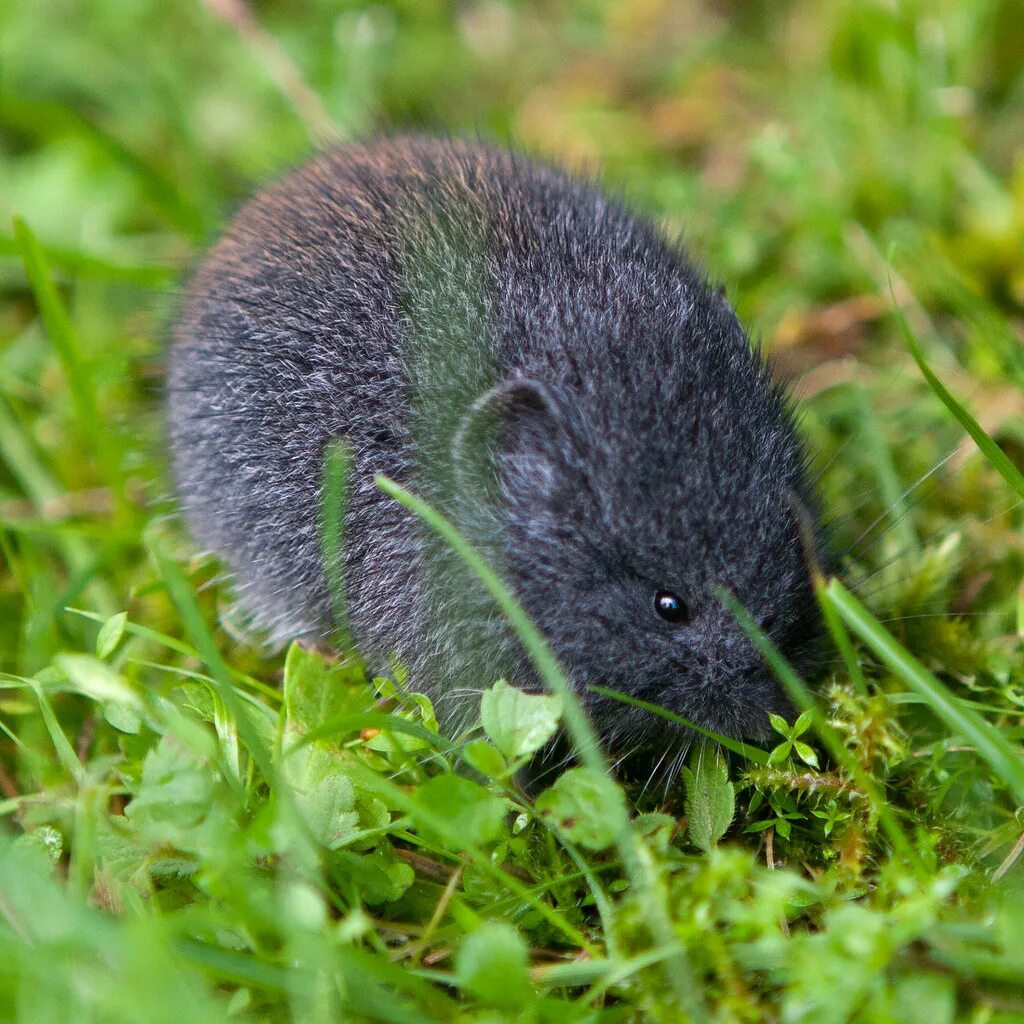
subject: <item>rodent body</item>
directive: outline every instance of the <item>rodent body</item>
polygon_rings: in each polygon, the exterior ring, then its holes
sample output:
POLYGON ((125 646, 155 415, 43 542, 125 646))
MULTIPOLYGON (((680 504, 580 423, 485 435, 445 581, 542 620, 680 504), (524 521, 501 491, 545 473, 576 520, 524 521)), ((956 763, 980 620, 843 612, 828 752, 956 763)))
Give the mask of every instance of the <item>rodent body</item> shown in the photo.
POLYGON ((372 483, 375 473, 387 474, 438 505, 497 567, 547 638, 606 735, 619 745, 663 729, 651 716, 585 691, 589 683, 626 691, 720 732, 757 736, 785 702, 745 635, 716 596, 716 586, 729 588, 798 664, 812 649, 818 630, 795 504, 814 509, 790 409, 725 302, 652 225, 585 182, 497 147, 413 136, 348 145, 314 160, 263 192, 244 207, 192 279, 175 332, 169 383, 169 416, 179 494, 194 535, 232 569, 244 607, 277 638, 329 639, 334 624, 321 540, 323 461, 330 442, 343 438, 353 455, 344 534, 344 575, 349 624, 364 655, 384 666, 392 655, 409 667, 411 682, 453 715, 462 695, 501 677, 528 687, 538 679, 509 626, 455 557, 372 483))

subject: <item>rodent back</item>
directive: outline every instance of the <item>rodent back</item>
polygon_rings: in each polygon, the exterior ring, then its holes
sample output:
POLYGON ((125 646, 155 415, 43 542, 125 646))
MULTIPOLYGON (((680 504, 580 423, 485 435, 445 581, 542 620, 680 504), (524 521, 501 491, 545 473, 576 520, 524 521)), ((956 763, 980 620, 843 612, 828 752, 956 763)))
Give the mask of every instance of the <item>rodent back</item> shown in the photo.
MULTIPOLYGON (((322 156, 264 191, 242 209, 192 279, 175 332, 168 392, 176 477, 187 515, 200 542, 225 557, 237 575, 244 604, 278 635, 323 635, 325 595, 322 569, 314 553, 320 465, 327 442, 343 436, 365 468, 402 478, 416 456, 424 465, 443 466, 455 421, 474 399, 518 365, 549 374, 557 357, 571 360, 571 351, 547 345, 558 325, 576 315, 565 287, 570 262, 582 267, 595 256, 581 247, 610 207, 597 192, 502 149, 413 137, 348 146, 322 156), (552 280, 551 267, 561 261, 564 270, 552 280)), ((398 520, 360 472, 351 506, 350 597, 355 600, 387 566, 361 574, 363 518, 382 514, 389 531, 398 520)))
MULTIPOLYGON (((438 428, 499 377, 488 276, 494 273, 488 253, 504 231, 509 241, 529 219, 516 210, 522 187, 519 164, 502 150, 413 138, 347 146, 316 159, 258 195, 243 208, 191 280, 174 336, 167 393, 175 472, 184 508, 196 537, 233 569, 244 606, 276 636, 325 637, 331 627, 319 542, 320 473, 325 446, 338 436, 348 441, 356 461, 355 490, 349 497, 346 560, 348 595, 357 618, 403 624, 413 634, 422 600, 411 568, 419 542, 400 515, 371 485, 374 471, 407 480, 416 460, 442 477, 448 430, 438 428)), ((553 188, 557 175, 532 169, 553 188)))

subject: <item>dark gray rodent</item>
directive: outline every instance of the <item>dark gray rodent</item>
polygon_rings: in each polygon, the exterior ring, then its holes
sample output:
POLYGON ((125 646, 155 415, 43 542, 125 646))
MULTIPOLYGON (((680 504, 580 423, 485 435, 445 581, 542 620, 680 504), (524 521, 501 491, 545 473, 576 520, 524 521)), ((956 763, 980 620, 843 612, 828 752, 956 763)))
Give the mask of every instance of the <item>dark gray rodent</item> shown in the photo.
POLYGON ((598 683, 665 706, 704 726, 734 735, 763 736, 768 712, 788 706, 748 639, 716 596, 716 584, 729 588, 798 666, 814 652, 819 630, 797 509, 815 509, 789 401, 777 389, 726 302, 652 225, 585 182, 495 146, 422 137, 398 137, 347 145, 315 159, 244 206, 191 281, 175 333, 169 384, 170 423, 179 492, 192 530, 234 573, 243 606, 277 638, 328 639, 333 626, 320 534, 323 461, 332 439, 345 438, 354 456, 345 530, 345 584, 351 631, 371 663, 396 656, 449 717, 498 676, 528 687, 538 678, 503 618, 456 558, 372 482, 384 472, 441 507, 498 568, 544 633, 614 747, 667 736, 664 722, 584 689, 598 683))

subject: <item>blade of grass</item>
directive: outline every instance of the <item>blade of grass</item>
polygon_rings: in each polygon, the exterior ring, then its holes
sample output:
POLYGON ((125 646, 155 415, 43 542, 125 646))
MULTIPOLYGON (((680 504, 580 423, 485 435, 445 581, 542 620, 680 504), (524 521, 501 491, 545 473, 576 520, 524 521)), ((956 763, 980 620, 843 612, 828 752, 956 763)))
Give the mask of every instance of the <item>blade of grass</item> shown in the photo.
POLYGON ((757 764, 766 764, 769 756, 767 752, 758 747, 735 740, 700 726, 656 704, 628 695, 616 690, 598 686, 590 686, 591 691, 611 698, 631 706, 635 706, 711 739, 726 749, 757 764))
POLYGON ((847 668, 853 688, 860 696, 866 696, 868 692, 867 686, 860 664, 846 628, 837 613, 834 607, 825 594, 826 581, 822 575, 816 571, 813 576, 813 583, 817 600, 827 627, 833 638, 847 668))
POLYGON ((375 728, 403 733, 422 740, 430 746, 444 753, 452 752, 455 748, 447 739, 417 724, 383 712, 365 712, 329 720, 306 733, 286 749, 285 756, 289 756, 305 746, 318 740, 355 733, 367 728, 375 728))
MULTIPOLYGON (((0 733, 7 737, 20 754, 25 754, 28 752, 28 748, 22 739, 0 719, 0 733)), ((7 681, 13 681, 20 688, 30 688, 30 684, 28 680, 21 677, 8 676, 0 672, 0 680, 7 681)))
POLYGON ((534 967, 530 973, 535 982, 549 988, 568 987, 572 988, 590 984, 595 986, 581 998, 584 1004, 590 1004, 606 989, 612 985, 619 984, 632 975, 672 955, 679 947, 678 943, 668 948, 656 948, 630 959, 623 960, 611 957, 600 959, 544 964, 534 967))
MULTIPOLYGON (((562 697, 563 717, 572 742, 584 765, 596 775, 609 773, 597 738, 574 691, 543 636, 498 575, 480 554, 443 515, 387 477, 377 475, 375 482, 381 490, 412 512, 446 541, 483 584, 513 627, 549 689, 562 697)), ((619 854, 636 892, 642 899, 655 942, 668 949, 674 942, 674 931, 666 907, 666 892, 646 844, 629 829, 627 816, 623 820, 614 822, 619 854)), ((681 950, 663 962, 665 977, 691 1020, 702 1023, 710 1018, 685 950, 681 950)))
POLYGON ((194 237, 202 237, 208 224, 214 222, 215 210, 197 206, 195 198, 164 168, 144 159, 100 124, 93 121, 67 104, 23 96, 9 90, 0 93, 0 108, 8 125, 14 124, 24 133, 46 139, 58 128, 67 135, 84 139, 127 174, 143 194, 154 210, 158 211, 169 225, 194 237))
MULTIPOLYGON (((145 639, 190 658, 201 658, 199 652, 193 647, 173 637, 129 620, 124 623, 124 632, 145 639)), ((234 679, 255 690, 264 696, 279 702, 283 699, 281 690, 268 685, 253 677, 228 666, 229 671, 234 679)), ((85 610, 66 606, 63 611, 88 619, 101 625, 109 617, 85 610)), ((159 668, 165 671, 179 671, 183 674, 198 678, 205 682, 211 681, 209 676, 192 673, 169 666, 162 666, 150 663, 150 667, 159 668)))
POLYGON ((806 562, 810 570, 812 586, 825 623, 846 665, 854 691, 862 696, 867 696, 868 688, 858 658, 846 629, 834 608, 824 595, 825 577, 821 564, 815 524, 807 506, 795 496, 791 496, 791 505, 797 517, 800 538, 806 562))
POLYGON ((106 805, 110 795, 105 788, 93 783, 80 788, 74 808, 73 831, 69 852, 68 877, 69 890, 75 894, 76 898, 84 902, 87 898, 94 881, 97 855, 97 822, 100 807, 106 805))
POLYGON ((344 536, 346 495, 348 484, 350 457, 346 446, 340 441, 330 445, 325 458, 324 466, 320 523, 323 558, 334 619, 334 626, 339 645, 344 652, 351 653, 354 649, 348 621, 344 574, 344 536))
MULTIPOLYGON (((628 960, 621 960, 615 963, 605 961, 606 971, 603 976, 595 978, 587 992, 582 996, 581 1001, 584 1005, 592 1005, 603 997, 609 988, 621 984, 633 976, 673 954, 674 946, 666 949, 654 949, 628 960)), ((572 984, 568 979, 571 973, 567 972, 561 977, 567 977, 563 984, 572 984)), ((564 967, 572 967, 568 964, 564 967)))
POLYGON ((926 701, 938 718, 953 732, 975 746, 979 754, 1013 794, 1019 805, 1024 803, 1024 753, 1008 741, 998 730, 971 708, 964 705, 875 619, 838 579, 832 579, 824 592, 850 628, 861 637, 896 676, 926 701))
POLYGON ((375 482, 380 489, 417 516, 438 533, 461 557, 490 593, 517 633, 549 689, 563 699, 563 716, 567 729, 584 764, 598 775, 608 771, 597 736, 589 722, 576 695, 544 638, 497 574, 480 554, 464 539, 447 519, 420 499, 386 477, 377 475, 375 482))
MULTIPOLYGON (((4 400, 0 396, 0 456, 31 501, 39 507, 63 492, 38 459, 24 431, 4 400)), ((54 529, 51 533, 54 544, 63 560, 73 574, 81 577, 95 570, 94 552, 78 537, 54 529)), ((113 592, 101 578, 94 578, 86 591, 104 619, 115 613, 119 608, 113 592)))
POLYGON ((616 933, 614 908, 604 887, 593 868, 585 859, 579 850, 556 825, 552 830, 586 882, 598 912, 608 957, 616 961, 621 955, 620 944, 616 933))
POLYGON ((30 501, 38 508, 60 498, 64 492, 43 465, 29 439, 27 432, 22 427, 4 399, 0 397, 0 455, 30 501))
MULTIPOLYGON (((193 671, 180 666, 163 664, 135 657, 127 657, 126 662, 159 672, 193 680, 211 686, 214 680, 207 674, 193 671)), ((252 687, 263 697, 269 698, 276 703, 280 703, 282 699, 282 693, 272 687, 232 671, 233 678, 244 680, 246 685, 252 687)), ((251 699, 250 695, 242 694, 251 699)))
POLYGON ((195 939, 180 939, 175 944, 175 952, 184 961, 201 968, 217 979, 252 986, 265 991, 281 993, 288 990, 288 969, 265 963, 252 956, 244 955, 208 945, 195 939))
POLYGON ((886 512, 882 518, 888 517, 899 543, 900 549, 915 553, 920 553, 920 539, 912 519, 908 514, 910 493, 898 476, 891 449, 878 425, 877 420, 869 404, 866 390, 862 387, 857 387, 855 400, 859 408, 860 427, 859 434, 871 453, 870 463, 874 469, 886 512))
MULTIPOLYGON (((157 264, 123 264, 76 250, 48 245, 42 249, 48 263, 66 273, 103 280, 124 282, 151 289, 163 289, 172 284, 177 274, 176 268, 157 264)), ((16 239, 10 236, 0 235, 0 257, 21 259, 21 249, 16 239)))
POLYGON ((457 1018, 460 1007, 446 992, 423 982, 412 971, 357 946, 346 946, 338 950, 346 970, 354 970, 366 975, 375 977, 381 985, 409 995, 419 1000, 431 1014, 431 1021, 457 1018))
POLYGON ((1020 496, 1024 497, 1024 475, 970 413, 948 390, 930 368, 917 341, 898 306, 894 305, 893 312, 911 354, 928 384, 940 400, 965 429, 991 464, 1020 496))
POLYGON ((25 269, 45 328, 63 365, 76 415, 111 489, 119 512, 123 518, 129 514, 131 507, 125 492, 123 471, 116 453, 110 442, 111 436, 102 423, 96 399, 96 385, 90 365, 83 355, 78 338, 67 310, 54 282, 42 247, 24 220, 15 214, 13 221, 15 239, 20 248, 25 269))
POLYGON ((55 749, 58 760, 64 769, 75 781, 79 787, 84 787, 88 782, 88 777, 75 751, 64 732, 42 687, 35 680, 25 680, 31 687, 36 696, 44 724, 55 749))
POLYGON ((181 618, 185 631, 199 655, 211 672, 216 691, 234 720, 237 729, 251 756, 267 780, 274 780, 276 776, 269 750, 252 721, 246 708, 235 690, 231 675, 201 614, 190 585, 176 563, 165 551, 157 538, 150 534, 146 541, 151 555, 167 586, 167 590, 181 618))

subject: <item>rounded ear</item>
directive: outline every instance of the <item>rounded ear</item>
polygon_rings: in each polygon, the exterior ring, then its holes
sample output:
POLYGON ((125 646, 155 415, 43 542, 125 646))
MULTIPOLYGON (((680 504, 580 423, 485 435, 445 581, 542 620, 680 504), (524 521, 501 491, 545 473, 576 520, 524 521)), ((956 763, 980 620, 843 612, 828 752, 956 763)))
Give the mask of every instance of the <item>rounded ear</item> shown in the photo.
POLYGON ((516 377, 497 385, 477 398, 460 421, 452 443, 452 461, 460 489, 484 486, 491 490, 498 479, 502 463, 509 460, 521 470, 537 473, 537 482, 553 482, 560 416, 558 399, 547 385, 533 378, 516 377))

